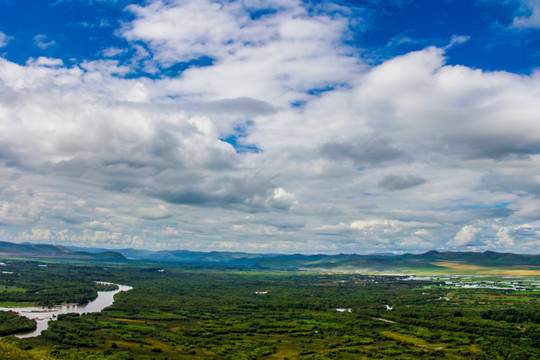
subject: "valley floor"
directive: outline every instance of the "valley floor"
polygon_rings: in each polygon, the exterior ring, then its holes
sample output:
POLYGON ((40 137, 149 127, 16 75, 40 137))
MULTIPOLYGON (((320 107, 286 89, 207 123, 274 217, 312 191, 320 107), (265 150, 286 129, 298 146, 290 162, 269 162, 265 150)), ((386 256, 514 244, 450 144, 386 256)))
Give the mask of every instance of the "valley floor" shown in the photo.
POLYGON ((10 359, 34 358, 41 359, 361 359, 540 359, 540 280, 533 278, 436 276, 411 280, 409 276, 385 276, 331 273, 281 272, 165 266, 144 263, 107 265, 59 262, 42 267, 31 261, 3 260, 14 274, 0 277, 0 301, 39 301, 39 297, 28 293, 56 294, 55 301, 64 296, 58 288, 64 286, 69 300, 69 286, 82 292, 95 279, 131 285, 133 290, 117 294, 114 304, 100 313, 84 315, 61 315, 40 337, 28 339, 4 338, 0 343, 0 354, 11 352, 10 359))

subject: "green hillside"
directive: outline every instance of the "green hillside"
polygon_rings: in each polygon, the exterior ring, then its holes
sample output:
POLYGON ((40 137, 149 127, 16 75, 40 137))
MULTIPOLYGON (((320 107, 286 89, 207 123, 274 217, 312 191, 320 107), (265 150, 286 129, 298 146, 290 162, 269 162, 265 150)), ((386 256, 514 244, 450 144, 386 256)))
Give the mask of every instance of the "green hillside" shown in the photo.
POLYGON ((430 251, 423 254, 406 254, 394 256, 342 254, 338 255, 286 255, 260 260, 256 266, 261 269, 284 270, 353 270, 376 271, 433 271, 445 272, 455 270, 484 271, 499 269, 503 271, 522 270, 536 271, 540 272, 540 255, 524 255, 508 253, 498 253, 489 251, 483 252, 446 252, 430 251))
POLYGON ((121 254, 113 251, 109 251, 94 253, 79 251, 74 251, 62 246, 45 244, 19 244, 8 242, 0 241, 0 256, 5 257, 39 258, 52 258, 65 259, 88 260, 111 261, 124 261, 128 260, 121 254))

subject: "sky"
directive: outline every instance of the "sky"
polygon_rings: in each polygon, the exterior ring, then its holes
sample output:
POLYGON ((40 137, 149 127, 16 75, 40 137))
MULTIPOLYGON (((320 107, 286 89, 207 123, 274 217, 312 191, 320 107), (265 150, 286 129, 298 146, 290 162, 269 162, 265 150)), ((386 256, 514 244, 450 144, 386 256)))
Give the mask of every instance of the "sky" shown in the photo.
POLYGON ((540 253, 540 0, 127 0, 0 0, 0 240, 111 248, 176 249, 262 253, 419 253, 433 249, 443 251, 492 251, 540 253))

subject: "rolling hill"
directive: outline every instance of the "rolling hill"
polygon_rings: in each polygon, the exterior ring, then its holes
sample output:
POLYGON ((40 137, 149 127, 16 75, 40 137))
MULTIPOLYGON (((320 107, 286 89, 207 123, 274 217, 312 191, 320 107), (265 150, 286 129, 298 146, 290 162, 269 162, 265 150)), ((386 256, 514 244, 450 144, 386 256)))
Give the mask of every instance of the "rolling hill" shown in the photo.
POLYGON ((12 257, 35 258, 47 258, 70 259, 106 261, 127 261, 126 257, 119 253, 114 251, 106 251, 93 253, 81 251, 75 251, 63 246, 44 244, 28 244, 30 243, 19 244, 8 242, 0 241, 0 257, 12 257))
POLYGON ((440 252, 432 250, 422 254, 405 254, 393 256, 377 255, 358 255, 354 254, 348 255, 344 254, 336 255, 286 255, 263 259, 256 264, 260 269, 285 270, 355 270, 378 271, 416 271, 420 270, 431 271, 443 271, 457 270, 480 271, 492 269, 511 270, 528 270, 540 272, 540 255, 525 255, 509 253, 499 253, 490 251, 480 252, 440 252))
POLYGON ((520 272, 524 274, 540 275, 540 255, 528 255, 488 251, 482 252, 441 252, 433 250, 422 254, 412 254, 408 253, 399 255, 379 254, 366 255, 350 254, 329 255, 325 254, 308 255, 300 254, 289 255, 281 254, 257 254, 241 252, 202 252, 183 250, 168 250, 156 251, 136 249, 121 249, 112 251, 104 248, 80 247, 70 247, 42 244, 17 244, 6 242, 0 242, 0 256, 71 259, 110 261, 138 261, 208 266, 220 266, 248 268, 262 270, 274 270, 349 271, 401 273, 405 272, 416 273, 422 272, 431 273, 485 273, 516 274, 520 272))

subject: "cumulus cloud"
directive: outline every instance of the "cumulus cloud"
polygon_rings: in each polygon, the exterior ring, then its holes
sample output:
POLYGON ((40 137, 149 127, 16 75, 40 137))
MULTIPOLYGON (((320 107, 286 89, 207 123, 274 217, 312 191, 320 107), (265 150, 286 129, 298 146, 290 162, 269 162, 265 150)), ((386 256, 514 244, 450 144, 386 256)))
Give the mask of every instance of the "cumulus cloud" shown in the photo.
POLYGON ((278 1, 249 2, 237 1, 221 3, 206 1, 172 1, 166 5, 160 1, 152 1, 146 6, 133 5, 129 8, 137 18, 123 28, 122 33, 130 41, 144 41, 153 52, 152 61, 167 66, 177 62, 197 59, 203 56, 214 59, 214 66, 192 67, 183 72, 181 79, 171 80, 166 88, 179 94, 198 94, 208 100, 215 100, 248 97, 276 104, 283 104, 297 100, 297 93, 334 84, 346 83, 350 78, 350 74, 359 70, 358 61, 350 56, 351 50, 341 42, 341 38, 348 25, 346 18, 334 18, 324 15, 311 16, 298 0, 285 3, 278 1), (265 16, 253 18, 251 13, 260 9, 276 9, 265 16))
POLYGON ((0 31, 0 48, 6 46, 11 38, 9 37, 4 33, 0 31))
POLYGON ((475 242, 477 238, 477 234, 483 229, 471 225, 467 225, 462 227, 452 240, 448 241, 446 245, 450 247, 459 247, 475 245, 475 242))
POLYGON ((320 150, 322 155, 332 160, 352 160, 356 166, 359 166, 367 164, 375 164, 390 161, 404 156, 403 152, 393 146, 389 145, 387 141, 380 139, 365 138, 353 143, 331 142, 324 144, 320 150))
POLYGON ((108 48, 102 51, 103 56, 108 58, 112 58, 125 53, 127 51, 124 49, 113 47, 110 48, 108 48))
POLYGON ((511 235, 510 234, 510 230, 508 227, 502 226, 498 228, 497 235, 497 239, 496 244, 498 247, 507 248, 507 249, 512 248, 515 244, 513 239, 511 235))
POLYGON ((41 34, 37 34, 39 35, 34 36, 33 41, 34 39, 34 44, 38 47, 42 49, 46 49, 55 45, 56 43, 55 41, 48 38, 47 35, 41 34))
POLYGON ((451 48, 452 47, 457 44, 462 44, 470 40, 470 36, 456 35, 452 35, 450 42, 444 49, 446 50, 451 48))
POLYGON ((378 186, 384 190, 393 191, 401 190, 418 186, 425 183, 428 180, 412 175, 405 176, 395 175, 389 175, 384 177, 380 182, 379 180, 378 186))
POLYGON ((527 220, 525 221, 532 220, 540 220, 540 199, 536 196, 529 195, 522 197, 514 203, 511 207, 516 210, 515 216, 522 219, 527 220))
POLYGON ((214 113, 241 114, 245 116, 255 116, 275 113, 278 110, 273 106, 266 102, 252 98, 242 97, 243 98, 225 99, 203 103, 199 105, 202 110, 214 113))
POLYGON ((52 231, 49 229, 31 229, 31 232, 27 233, 28 232, 22 232, 19 239, 23 239, 27 241, 45 242, 53 240, 52 235, 53 237, 52 231))
POLYGON ((171 217, 171 214, 167 207, 163 205, 159 205, 158 207, 154 208, 141 208, 137 209, 137 214, 143 218, 143 219, 152 220, 160 220, 165 219, 171 217))
POLYGON ((232 146, 222 141, 212 121, 206 116, 188 116, 180 110, 173 112, 158 110, 159 106, 137 106, 148 101, 148 90, 143 82, 122 80, 106 73, 114 71, 106 67, 90 64, 83 69, 62 67, 61 61, 45 58, 29 61, 27 68, 3 60, 0 64, 4 91, 12 94, 13 105, 3 107, 2 136, 6 149, 17 154, 21 166, 34 172, 48 173, 51 177, 76 178, 82 177, 81 182, 90 183, 107 190, 137 192, 179 204, 210 204, 224 206, 235 203, 248 209, 251 205, 260 209, 267 196, 274 198, 275 206, 285 206, 284 197, 271 195, 275 187, 266 180, 254 177, 250 181, 245 174, 236 175, 232 172, 238 165, 239 158, 232 146), (16 124, 10 119, 21 119, 16 124))
MULTIPOLYGON (((18 241, 56 240, 103 245, 210 250, 214 248, 261 251, 418 251, 433 248, 488 247, 492 249, 531 249, 540 230, 540 183, 537 172, 540 156, 540 74, 521 75, 446 64, 446 49, 430 46, 370 66, 347 44, 353 20, 341 11, 325 12, 316 4, 306 5, 298 1, 150 1, 126 8, 133 17, 116 32, 130 43, 131 52, 111 47, 101 52, 104 59, 71 66, 59 59, 37 56, 20 65, 0 57, 0 221, 18 241), (177 76, 158 71, 183 61, 191 64, 177 76), (136 75, 139 70, 156 72, 152 78, 136 75)), ((43 35, 35 37, 36 45, 51 46, 55 43, 43 35)), ((451 46, 468 40, 467 36, 454 36, 451 46)))
POLYGON ((388 61, 370 72, 356 90, 358 103, 372 120, 372 125, 380 130, 390 130, 396 138, 435 152, 444 153, 449 156, 456 155, 468 158, 483 158, 498 159, 511 155, 529 155, 537 152, 539 143, 539 129, 531 119, 538 110, 537 105, 531 100, 538 90, 536 74, 530 77, 500 72, 496 73, 484 72, 461 66, 445 66, 442 49, 428 48, 419 52, 414 52, 388 61))
POLYGON ((28 59, 27 64, 27 65, 32 66, 36 66, 55 67, 60 67, 63 65, 63 61, 60 59, 51 58, 43 57, 39 57, 36 59, 32 58, 28 59))
POLYGON ((321 43, 340 36, 346 23, 342 21, 335 21, 325 16, 309 17, 299 1, 291 1, 287 3, 279 1, 266 1, 251 3, 243 1, 217 2, 208 0, 198 1, 175 1, 167 3, 160 1, 151 1, 146 6, 132 5, 127 8, 136 16, 135 20, 124 27, 123 34, 128 40, 142 40, 148 43, 157 55, 156 58, 164 63, 190 60, 205 56, 223 58, 238 51, 246 51, 246 44, 256 48, 273 42, 276 38, 294 43, 300 41, 321 43), (268 10, 268 15, 254 19, 249 11, 276 9, 275 14, 268 10))
POLYGON ((276 228, 272 226, 265 225, 241 224, 237 224, 232 226, 232 230, 236 232, 240 232, 244 234, 253 235, 271 236, 280 235, 284 235, 285 233, 276 228))
POLYGON ((516 16, 513 20, 512 26, 519 29, 528 28, 540 28, 540 1, 536 0, 521 0, 522 4, 522 12, 525 14, 516 16))
POLYGON ((297 202, 294 194, 289 193, 282 188, 276 188, 271 196, 268 200, 270 206, 275 209, 287 210, 297 202))

